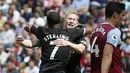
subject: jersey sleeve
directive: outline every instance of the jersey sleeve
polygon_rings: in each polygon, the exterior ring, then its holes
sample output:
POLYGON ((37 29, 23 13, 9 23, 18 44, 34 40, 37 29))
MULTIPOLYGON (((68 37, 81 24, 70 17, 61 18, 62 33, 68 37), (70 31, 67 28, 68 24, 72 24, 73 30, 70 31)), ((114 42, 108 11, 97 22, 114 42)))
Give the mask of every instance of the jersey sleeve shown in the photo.
POLYGON ((88 42, 85 38, 85 36, 86 30, 85 32, 86 28, 80 28, 79 30, 78 28, 76 34, 78 37, 75 42, 80 43, 86 46, 87 48, 88 42))
POLYGON ((41 26, 32 25, 30 28, 31 33, 33 33, 39 40, 40 36, 40 32, 41 26))
POLYGON ((79 30, 78 28, 75 32, 76 34, 74 35, 78 35, 82 37, 84 36, 86 32, 86 28, 80 28, 79 30))
POLYGON ((83 28, 79 31, 81 31, 81 36, 84 36, 86 33, 86 28, 83 28))
POLYGON ((86 37, 82 38, 79 40, 79 44, 80 43, 86 46, 87 47, 89 43, 85 38, 86 37))
POLYGON ((66 29, 69 31, 70 35, 76 36, 79 35, 77 36, 81 36, 85 35, 86 31, 86 28, 68 28, 70 29, 66 29))
POLYGON ((121 37, 120 39, 121 34, 120 30, 116 28, 111 30, 110 30, 107 35, 107 43, 108 43, 114 46, 115 47, 117 47, 118 44, 121 44, 121 37))

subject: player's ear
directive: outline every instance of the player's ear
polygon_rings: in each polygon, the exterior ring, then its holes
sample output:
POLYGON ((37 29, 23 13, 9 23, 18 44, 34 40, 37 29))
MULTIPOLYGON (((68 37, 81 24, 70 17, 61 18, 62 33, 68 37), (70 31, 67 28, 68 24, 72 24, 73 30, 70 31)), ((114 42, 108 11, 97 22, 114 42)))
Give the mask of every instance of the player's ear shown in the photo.
POLYGON ((115 11, 113 15, 114 19, 118 18, 118 13, 116 12, 115 11))

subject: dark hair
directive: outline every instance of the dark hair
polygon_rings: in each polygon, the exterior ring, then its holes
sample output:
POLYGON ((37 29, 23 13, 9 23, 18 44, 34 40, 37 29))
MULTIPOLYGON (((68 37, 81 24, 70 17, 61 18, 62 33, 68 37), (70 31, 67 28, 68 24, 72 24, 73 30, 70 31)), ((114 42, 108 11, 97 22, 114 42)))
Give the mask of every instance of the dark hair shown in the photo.
POLYGON ((47 23, 50 24, 54 24, 52 25, 60 23, 60 16, 58 12, 52 11, 48 13, 50 14, 47 15, 47 23))
POLYGON ((125 10, 125 4, 117 2, 109 2, 107 6, 106 5, 105 15, 106 13, 106 18, 111 18, 114 13, 117 12, 119 14, 123 11, 121 10, 125 10))

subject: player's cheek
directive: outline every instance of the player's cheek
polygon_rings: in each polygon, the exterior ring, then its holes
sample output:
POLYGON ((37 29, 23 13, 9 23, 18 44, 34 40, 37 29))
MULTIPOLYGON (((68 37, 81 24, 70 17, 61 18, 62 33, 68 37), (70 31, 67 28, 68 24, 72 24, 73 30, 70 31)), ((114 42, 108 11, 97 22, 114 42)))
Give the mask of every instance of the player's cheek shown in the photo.
POLYGON ((67 23, 68 25, 70 22, 70 20, 68 20, 67 23))

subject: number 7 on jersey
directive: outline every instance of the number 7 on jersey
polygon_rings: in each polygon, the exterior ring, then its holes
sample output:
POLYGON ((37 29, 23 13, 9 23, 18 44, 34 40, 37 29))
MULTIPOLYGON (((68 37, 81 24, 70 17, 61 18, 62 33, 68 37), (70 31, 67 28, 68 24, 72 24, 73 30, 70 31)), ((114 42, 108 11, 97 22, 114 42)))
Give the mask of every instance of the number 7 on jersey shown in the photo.
MULTIPOLYGON (((50 60, 54 60, 54 58, 56 54, 57 50, 58 52, 59 47, 60 46, 56 45, 53 50, 50 56, 50 60)), ((50 41, 50 45, 53 45, 54 43, 54 41, 50 41)))

